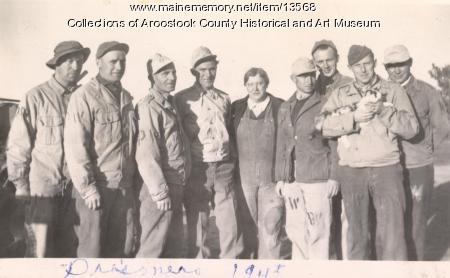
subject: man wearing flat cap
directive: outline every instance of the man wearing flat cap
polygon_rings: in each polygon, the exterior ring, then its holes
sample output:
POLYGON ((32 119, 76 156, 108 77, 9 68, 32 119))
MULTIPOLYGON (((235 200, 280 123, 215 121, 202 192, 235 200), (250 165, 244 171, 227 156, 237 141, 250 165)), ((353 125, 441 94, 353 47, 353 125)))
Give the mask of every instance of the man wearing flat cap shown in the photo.
POLYGON ((193 51, 191 73, 197 78, 194 85, 176 94, 176 101, 183 126, 189 140, 192 160, 192 170, 185 192, 185 205, 187 217, 188 233, 188 257, 209 258, 214 255, 206 242, 210 209, 210 205, 213 207, 217 226, 219 231, 220 251, 220 258, 237 258, 243 252, 243 241, 238 229, 236 206, 235 185, 234 177, 235 165, 234 156, 228 131, 231 126, 231 103, 228 95, 214 87, 218 61, 208 48, 201 46, 193 51))
MULTIPOLYGON (((339 57, 337 49, 333 41, 324 39, 314 43, 311 53, 315 64, 319 71, 316 84, 316 90, 321 94, 328 98, 332 91, 340 86, 351 82, 353 80, 349 77, 341 74, 337 69, 337 65, 339 61, 339 57)), ((345 218, 345 214, 342 210, 342 198, 340 193, 333 198, 333 213, 331 238, 330 247, 330 258, 333 259, 341 258, 346 259, 346 245, 342 238, 345 238, 347 229, 347 222, 345 218)), ((336 140, 330 140, 329 142, 332 148, 336 148, 337 144, 336 140)))
POLYGON ((184 186, 189 172, 189 156, 187 142, 182 127, 180 118, 172 96, 170 94, 175 88, 177 78, 175 66, 172 60, 160 54, 156 54, 147 63, 148 77, 151 83, 151 87, 148 94, 137 104, 136 109, 138 116, 139 135, 137 140, 136 153, 136 159, 138 168, 144 183, 140 191, 140 220, 141 228, 140 247, 137 257, 156 258, 160 257, 169 258, 177 258, 182 257, 183 241, 183 216, 182 207, 184 186))
POLYGON ((333 91, 323 109, 324 121, 317 124, 317 128, 321 129, 324 136, 331 137, 339 137, 338 142, 339 166, 339 174, 346 215, 348 220, 347 249, 348 260, 364 260, 369 259, 370 252, 369 203, 372 199, 376 217, 376 228, 375 243, 377 260, 407 260, 406 254, 405 233, 404 225, 405 197, 403 185, 402 167, 400 163, 400 151, 398 145, 398 137, 409 139, 418 133, 418 123, 413 109, 406 93, 398 84, 381 79, 375 72, 376 61, 373 52, 365 46, 357 45, 351 45, 348 55, 348 64, 355 77, 355 81, 339 87, 333 91))
POLYGON ((414 107, 415 114, 419 121, 419 133, 411 139, 400 141, 404 155, 405 171, 405 186, 407 201, 406 228, 408 252, 409 260, 424 260, 424 249, 427 223, 434 181, 433 152, 449 135, 450 129, 445 106, 439 93, 430 85, 412 76, 411 69, 413 60, 410 56, 408 49, 402 45, 395 45, 386 49, 384 53, 384 65, 390 79, 403 87, 408 95, 414 107))
POLYGON ((133 254, 134 240, 134 204, 133 181, 135 169, 134 156, 134 144, 136 129, 134 110, 131 96, 122 86, 120 81, 125 71, 126 58, 129 48, 127 44, 111 41, 100 44, 98 48, 96 55, 99 72, 97 76, 76 91, 69 104, 66 118, 65 141, 64 145, 67 156, 67 164, 73 180, 75 191, 75 206, 79 222, 78 232, 79 242, 77 253, 78 257, 127 257, 133 254))
POLYGON ((76 239, 73 233, 73 228, 70 224, 71 217, 71 199, 72 183, 65 160, 65 154, 63 148, 64 136, 64 121, 66 117, 66 108, 73 92, 77 87, 83 65, 89 56, 90 48, 84 48, 78 41, 63 41, 54 48, 54 56, 45 64, 55 72, 49 81, 39 85, 27 92, 20 104, 9 134, 7 158, 9 177, 16 187, 16 196, 20 199, 29 199, 25 212, 25 225, 27 233, 26 257, 74 257, 73 246, 76 239))
POLYGON ((296 92, 285 102, 279 107, 276 153, 275 173, 276 189, 277 193, 285 199, 286 211, 286 232, 292 243, 292 258, 301 260, 314 259, 329 259, 329 246, 331 219, 331 198, 338 192, 338 185, 336 181, 336 171, 337 160, 330 147, 327 140, 314 128, 316 118, 320 113, 322 107, 326 101, 326 97, 315 90, 316 69, 312 60, 302 57, 293 62, 291 78, 296 86, 296 92))

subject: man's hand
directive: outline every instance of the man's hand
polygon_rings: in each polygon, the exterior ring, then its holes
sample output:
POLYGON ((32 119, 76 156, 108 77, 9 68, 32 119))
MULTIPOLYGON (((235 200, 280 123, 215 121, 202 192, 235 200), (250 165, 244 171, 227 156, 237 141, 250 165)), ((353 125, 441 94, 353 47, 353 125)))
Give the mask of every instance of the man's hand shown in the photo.
POLYGON ((340 187, 338 182, 330 179, 330 180, 327 181, 328 192, 327 197, 330 198, 331 198, 336 195, 339 191, 339 187, 340 187))
POLYGON ((285 182, 283 181, 278 181, 276 185, 275 191, 276 189, 276 193, 279 197, 283 197, 284 195, 284 190, 285 182))
POLYGON ((97 192, 95 192, 95 193, 91 195, 87 198, 85 199, 85 203, 88 208, 92 210, 96 210, 100 208, 101 204, 101 198, 99 193, 97 192))
POLYGON ((171 201, 170 197, 168 197, 164 199, 156 202, 157 207, 158 209, 163 211, 167 211, 171 209, 171 201))
POLYGON ((359 123, 366 122, 372 119, 372 118, 374 114, 370 109, 367 104, 360 103, 357 108, 353 113, 354 121, 359 123))
POLYGON ((380 114, 383 109, 384 103, 380 100, 375 102, 370 102, 366 104, 367 108, 371 113, 376 114, 380 114))

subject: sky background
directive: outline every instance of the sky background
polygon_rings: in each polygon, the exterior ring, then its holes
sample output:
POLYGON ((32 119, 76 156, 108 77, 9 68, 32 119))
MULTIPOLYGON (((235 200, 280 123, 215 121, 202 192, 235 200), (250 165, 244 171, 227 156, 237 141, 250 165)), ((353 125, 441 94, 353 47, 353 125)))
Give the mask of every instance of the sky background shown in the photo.
MULTIPOLYGON (((286 99, 293 93, 295 88, 289 77, 292 62, 300 56, 309 56, 313 42, 324 38, 333 40, 338 48, 341 57, 338 67, 343 74, 352 75, 346 67, 348 50, 351 44, 364 44, 372 48, 378 61, 376 71, 385 78, 386 73, 382 64, 384 48, 394 44, 405 44, 414 60, 413 72, 417 77, 437 86, 428 73, 432 63, 442 66, 450 63, 450 1, 350 1, 314 1, 318 6, 317 12, 283 13, 247 13, 237 14, 215 13, 168 13, 130 12, 128 5, 132 3, 184 3, 195 4, 202 3, 217 4, 250 3, 250 1, 208 1, 96 0, 70 0, 60 1, 38 0, 0 0, 0 78, 2 86, 0 97, 20 99, 26 91, 49 78, 53 72, 44 65, 52 57, 54 48, 58 42, 65 40, 77 40, 92 50, 91 55, 84 68, 90 72, 81 82, 86 82, 97 73, 94 56, 99 43, 109 40, 116 40, 130 44, 130 51, 127 57, 127 69, 122 83, 132 94, 137 101, 148 92, 149 83, 147 79, 146 62, 156 51, 174 59, 178 74, 177 91, 189 86, 195 81, 189 70, 192 51, 200 45, 208 46, 218 57, 220 61, 215 85, 229 94, 232 100, 245 96, 246 92, 243 83, 243 75, 251 66, 263 67, 268 73, 271 81, 267 91, 286 99), (357 20, 380 20, 382 28, 306 28, 288 29, 276 28, 231 30, 224 28, 169 29, 131 28, 116 29, 100 28, 69 28, 66 23, 69 18, 96 20, 100 18, 126 20, 137 18, 156 19, 188 18, 231 19, 249 18, 276 19, 343 18, 357 20)), ((260 1, 264 3, 278 3, 275 1, 260 1)))

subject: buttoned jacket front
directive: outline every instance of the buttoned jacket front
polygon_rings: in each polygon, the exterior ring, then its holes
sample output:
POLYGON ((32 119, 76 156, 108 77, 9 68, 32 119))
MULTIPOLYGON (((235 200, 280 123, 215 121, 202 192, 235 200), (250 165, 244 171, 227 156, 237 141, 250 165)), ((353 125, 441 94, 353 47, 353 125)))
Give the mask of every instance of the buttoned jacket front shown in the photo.
POLYGON ((66 140, 64 146, 67 157, 67 161, 74 185, 84 199, 96 192, 96 186, 106 186, 112 188, 124 188, 132 186, 135 171, 134 146, 136 130, 135 115, 131 96, 126 90, 122 89, 119 100, 103 85, 94 77, 92 80, 74 92, 67 111, 65 135, 66 140))
POLYGON ((281 104, 278 114, 278 122, 275 173, 275 181, 311 183, 323 182, 328 180, 334 178, 337 164, 337 160, 332 152, 327 139, 323 137, 321 133, 315 129, 315 118, 319 115, 326 98, 316 92, 308 98, 297 116, 295 122, 292 122, 292 115, 296 101, 295 93, 285 102, 281 104))
POLYGON ((62 193, 63 182, 67 182, 70 178, 65 165, 65 157, 63 147, 64 121, 66 114, 66 106, 71 94, 52 77, 49 81, 37 86, 29 91, 19 105, 16 116, 13 122, 9 135, 7 151, 7 162, 9 175, 9 179, 19 188, 29 190, 32 195, 49 196, 53 196, 62 193))
POLYGON ((169 185, 185 185, 190 170, 189 151, 185 136, 175 104, 171 104, 168 99, 155 90, 150 88, 150 93, 139 102, 136 107, 139 132, 136 149, 136 160, 139 171, 147 187, 152 198, 157 201, 166 198, 169 192, 169 185))

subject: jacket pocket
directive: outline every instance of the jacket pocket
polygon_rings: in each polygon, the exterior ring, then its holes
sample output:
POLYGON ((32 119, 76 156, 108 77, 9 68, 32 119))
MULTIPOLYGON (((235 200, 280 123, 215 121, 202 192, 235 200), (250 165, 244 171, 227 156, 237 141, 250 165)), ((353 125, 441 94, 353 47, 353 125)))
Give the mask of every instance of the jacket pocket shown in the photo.
POLYGON ((120 137, 121 132, 121 128, 120 115, 118 111, 108 112, 100 111, 95 114, 95 126, 94 137, 96 142, 100 142, 109 143, 118 140, 120 137))
POLYGON ((41 116, 40 121, 42 128, 41 132, 38 131, 38 134, 36 140, 41 143, 47 145, 59 144, 62 140, 63 132, 63 117, 56 115, 54 116, 41 116))

